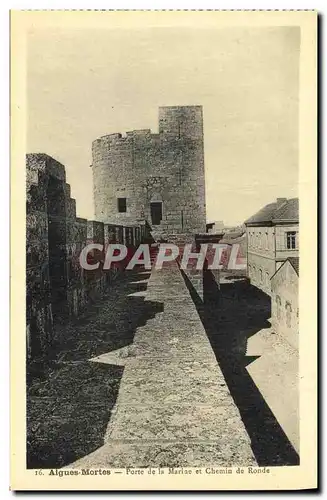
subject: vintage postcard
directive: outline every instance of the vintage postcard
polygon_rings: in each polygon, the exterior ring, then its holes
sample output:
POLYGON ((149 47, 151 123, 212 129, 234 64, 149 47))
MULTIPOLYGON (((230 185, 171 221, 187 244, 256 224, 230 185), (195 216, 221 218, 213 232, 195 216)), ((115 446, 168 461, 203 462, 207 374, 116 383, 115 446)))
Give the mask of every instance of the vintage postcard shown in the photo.
POLYGON ((11 489, 16 490, 277 490, 312 489, 317 487, 317 304, 316 292, 317 126, 317 13, 309 11, 11 11, 12 222, 11 301, 11 489))

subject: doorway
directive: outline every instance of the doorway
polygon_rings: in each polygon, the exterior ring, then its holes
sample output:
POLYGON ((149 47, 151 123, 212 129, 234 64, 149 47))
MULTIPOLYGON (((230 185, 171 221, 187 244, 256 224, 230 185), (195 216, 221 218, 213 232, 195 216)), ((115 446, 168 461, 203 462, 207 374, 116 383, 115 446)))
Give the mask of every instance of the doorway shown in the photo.
POLYGON ((151 212, 151 217, 152 225, 160 225, 162 218, 162 202, 151 202, 150 206, 151 212))

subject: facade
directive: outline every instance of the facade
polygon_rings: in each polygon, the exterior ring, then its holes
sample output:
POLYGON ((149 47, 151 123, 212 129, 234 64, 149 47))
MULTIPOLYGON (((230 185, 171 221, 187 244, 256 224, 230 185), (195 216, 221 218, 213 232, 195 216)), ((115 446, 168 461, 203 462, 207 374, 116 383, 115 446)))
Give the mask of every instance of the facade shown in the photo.
POLYGON ((267 205, 256 214, 250 218, 245 222, 247 237, 247 272, 252 284, 259 288, 269 295, 271 294, 271 278, 277 270, 288 257, 298 257, 299 249, 299 210, 297 198, 291 199, 280 198, 275 202, 267 205))
POLYGON ((275 332, 283 336, 293 347, 298 348, 299 311, 298 307, 298 292, 299 270, 299 258, 291 257, 285 261, 275 273, 271 279, 271 295, 272 327, 275 332))
POLYGON ((92 161, 94 192, 95 219, 103 222, 125 225, 137 224, 141 220, 146 221, 151 227, 153 235, 164 238, 174 234, 192 234, 205 232, 206 227, 204 164, 202 106, 185 106, 181 107, 159 107, 159 134, 154 134, 149 130, 134 130, 123 136, 117 133, 101 137, 92 143, 92 161))

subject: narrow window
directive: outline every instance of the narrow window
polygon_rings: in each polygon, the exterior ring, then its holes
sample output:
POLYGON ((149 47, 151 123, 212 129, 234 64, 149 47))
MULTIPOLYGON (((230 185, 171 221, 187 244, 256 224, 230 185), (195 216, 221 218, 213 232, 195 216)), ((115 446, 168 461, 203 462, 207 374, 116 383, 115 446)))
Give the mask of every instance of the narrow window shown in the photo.
POLYGON ((181 139, 183 130, 183 121, 181 118, 178 122, 178 138, 181 139))
POLYGON ((286 233, 287 245, 287 249, 295 249, 296 247, 296 233, 295 231, 291 231, 286 233))
POLYGON ((178 171, 179 177, 179 185, 183 184, 182 183, 182 170, 180 166, 179 169, 179 173, 178 171))
POLYGON ((126 211, 126 198, 118 198, 118 212, 121 213, 125 213, 126 211))

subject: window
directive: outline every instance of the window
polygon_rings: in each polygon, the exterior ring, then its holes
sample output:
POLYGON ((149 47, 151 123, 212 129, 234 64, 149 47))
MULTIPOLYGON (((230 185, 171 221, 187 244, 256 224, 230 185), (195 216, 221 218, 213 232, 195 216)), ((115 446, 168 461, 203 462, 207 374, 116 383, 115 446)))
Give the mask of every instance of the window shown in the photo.
POLYGON ((296 233, 295 231, 291 231, 286 233, 286 237, 287 249, 295 249, 296 247, 296 233))
POLYGON ((126 208, 126 198, 118 198, 117 202, 118 206, 118 212, 121 213, 125 213, 127 211, 126 208))
POLYGON ((266 232, 265 235, 265 248, 268 249, 269 247, 268 232, 266 232))
POLYGON ((270 277, 268 272, 266 270, 266 285, 269 289, 270 287, 270 277))

